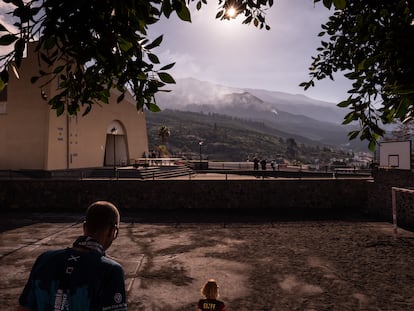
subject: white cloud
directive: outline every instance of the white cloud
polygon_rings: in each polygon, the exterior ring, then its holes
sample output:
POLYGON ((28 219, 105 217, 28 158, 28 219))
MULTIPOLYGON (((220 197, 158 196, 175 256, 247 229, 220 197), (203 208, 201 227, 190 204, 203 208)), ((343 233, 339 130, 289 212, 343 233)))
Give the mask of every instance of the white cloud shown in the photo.
POLYGON ((169 72, 173 74, 175 77, 180 78, 190 77, 199 75, 201 71, 201 67, 197 62, 194 57, 188 54, 183 54, 171 52, 171 50, 167 49, 158 54, 160 59, 163 64, 172 63, 177 63, 169 72))
POLYGON ((164 34, 164 41, 157 52, 162 54, 168 52, 171 62, 175 59, 177 63, 173 72, 179 77, 191 76, 201 80, 205 80, 235 87, 263 88, 271 90, 303 94, 324 100, 339 100, 345 98, 349 83, 344 79, 340 78, 334 83, 329 81, 317 83, 316 87, 306 92, 297 85, 302 82, 308 80, 308 68, 311 63, 311 56, 316 54, 316 49, 321 42, 317 35, 321 30, 321 24, 325 23, 331 12, 321 5, 314 6, 313 0, 304 1, 278 0, 268 12, 266 18, 271 27, 270 31, 256 29, 254 26, 241 25, 241 18, 231 21, 219 21, 215 19, 216 9, 216 2, 211 2, 199 12, 193 12, 191 24, 180 21, 175 17, 160 22, 150 27, 150 35, 155 37, 160 34, 164 34))

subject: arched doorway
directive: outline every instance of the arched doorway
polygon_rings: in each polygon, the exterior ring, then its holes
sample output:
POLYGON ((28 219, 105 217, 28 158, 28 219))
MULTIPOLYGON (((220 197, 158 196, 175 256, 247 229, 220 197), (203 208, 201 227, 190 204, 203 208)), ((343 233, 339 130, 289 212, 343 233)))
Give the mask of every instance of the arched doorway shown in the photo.
POLYGON ((108 125, 106 133, 105 155, 104 164, 106 166, 114 166, 112 167, 121 166, 126 166, 128 163, 128 153, 126 139, 126 133, 122 124, 119 121, 115 120, 108 125))

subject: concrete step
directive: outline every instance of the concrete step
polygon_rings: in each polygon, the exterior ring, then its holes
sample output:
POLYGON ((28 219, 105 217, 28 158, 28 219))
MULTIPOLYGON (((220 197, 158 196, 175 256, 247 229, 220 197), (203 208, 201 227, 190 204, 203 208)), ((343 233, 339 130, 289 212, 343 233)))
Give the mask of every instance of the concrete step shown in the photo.
POLYGON ((185 166, 162 166, 160 167, 153 167, 144 169, 140 169, 140 173, 142 178, 145 179, 151 179, 170 178, 194 174, 194 171, 189 168, 185 166))

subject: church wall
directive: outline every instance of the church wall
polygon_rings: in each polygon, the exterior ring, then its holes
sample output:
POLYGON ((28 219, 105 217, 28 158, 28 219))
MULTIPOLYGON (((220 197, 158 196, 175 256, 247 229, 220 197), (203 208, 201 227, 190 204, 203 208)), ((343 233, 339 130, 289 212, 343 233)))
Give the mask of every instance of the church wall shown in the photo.
POLYGON ((10 80, 8 85, 6 111, 0 115, 0 169, 17 169, 21 168, 30 169, 39 169, 44 168, 45 164, 47 147, 48 123, 48 112, 49 108, 46 101, 42 100, 39 88, 31 84, 30 78, 37 74, 37 59, 32 56, 23 60, 22 66, 19 72, 19 79, 17 79, 14 73, 10 71, 10 80))

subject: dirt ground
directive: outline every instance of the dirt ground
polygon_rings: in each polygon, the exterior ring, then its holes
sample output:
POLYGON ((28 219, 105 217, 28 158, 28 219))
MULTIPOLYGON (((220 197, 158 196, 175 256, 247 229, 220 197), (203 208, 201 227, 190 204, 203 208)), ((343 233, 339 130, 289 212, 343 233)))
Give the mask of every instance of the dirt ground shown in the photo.
MULTIPOLYGON (((196 310, 196 303, 200 297, 199 289, 208 278, 215 278, 220 286, 220 297, 226 304, 228 310, 248 311, 329 310, 414 310, 414 233, 400 229, 396 240, 390 223, 366 221, 293 221, 242 223, 140 223, 129 219, 121 224, 120 235, 108 252, 109 256, 121 263, 125 268, 129 310, 196 310)), ((14 310, 20 293, 35 258, 43 251, 68 246, 82 230, 79 216, 39 220, 9 214, 2 216, 0 223, 0 294, 1 310, 14 310)))

